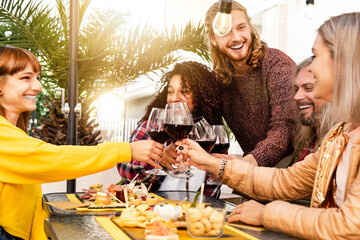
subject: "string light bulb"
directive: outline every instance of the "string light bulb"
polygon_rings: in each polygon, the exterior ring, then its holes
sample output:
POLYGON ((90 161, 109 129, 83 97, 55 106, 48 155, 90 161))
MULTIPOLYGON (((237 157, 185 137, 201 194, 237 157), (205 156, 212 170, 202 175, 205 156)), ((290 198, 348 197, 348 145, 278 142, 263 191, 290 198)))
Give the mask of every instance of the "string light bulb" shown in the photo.
POLYGON ((313 19, 315 16, 316 11, 315 10, 314 0, 306 0, 305 18, 306 17, 308 19, 313 19))
POLYGON ((231 22, 231 16, 232 0, 219 0, 219 8, 218 12, 215 17, 212 25, 214 33, 219 36, 224 36, 228 34, 230 32, 232 23, 231 22))

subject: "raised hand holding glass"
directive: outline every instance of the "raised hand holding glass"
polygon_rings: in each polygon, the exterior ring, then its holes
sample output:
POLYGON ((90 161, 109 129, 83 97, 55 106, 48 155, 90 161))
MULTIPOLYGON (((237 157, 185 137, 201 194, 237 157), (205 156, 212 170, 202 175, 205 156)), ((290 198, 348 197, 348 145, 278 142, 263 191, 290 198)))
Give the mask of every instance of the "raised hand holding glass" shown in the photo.
MULTIPOLYGON (((187 103, 183 102, 175 102, 166 104, 165 109, 165 116, 166 114, 164 128, 166 132, 174 143, 179 140, 186 138, 188 134, 192 129, 193 125, 193 120, 192 115, 189 110, 187 103)), ((180 160, 180 166, 176 169, 171 172, 171 176, 178 178, 188 178, 194 175, 188 171, 180 160)))
MULTIPOLYGON (((165 113, 165 109, 157 108, 152 108, 151 112, 149 116, 147 124, 146 129, 147 134, 155 141, 163 144, 164 143, 170 138, 164 130, 165 113)), ((163 176, 169 174, 164 170, 155 168, 147 171, 144 171, 148 174, 163 176)))
MULTIPOLYGON (((230 144, 229 135, 225 125, 211 125, 211 127, 213 130, 216 136, 216 141, 214 146, 212 150, 211 149, 211 153, 214 153, 227 154, 230 144)), ((217 185, 220 183, 216 180, 211 178, 208 178, 207 183, 209 185, 217 185)))

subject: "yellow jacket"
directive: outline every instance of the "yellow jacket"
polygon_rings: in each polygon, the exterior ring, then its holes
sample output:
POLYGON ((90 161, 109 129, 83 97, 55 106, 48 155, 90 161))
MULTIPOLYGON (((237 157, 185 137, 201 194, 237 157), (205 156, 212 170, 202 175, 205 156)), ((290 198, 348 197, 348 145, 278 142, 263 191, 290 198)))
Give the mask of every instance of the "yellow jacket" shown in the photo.
MULTIPOLYGON (((360 138, 352 148, 350 167, 345 193, 345 197, 343 205, 339 208, 335 207, 331 208, 310 208, 275 199, 290 200, 302 198, 312 194, 321 149, 314 153, 306 157, 304 161, 299 162, 286 169, 256 167, 245 162, 233 160, 227 162, 222 181, 226 185, 255 199, 262 200, 276 200, 265 205, 261 217, 263 225, 268 229, 305 239, 360 239, 360 148, 360 138)), ((326 135, 323 142, 327 139, 326 135)))
POLYGON ((129 143, 119 143, 109 142, 93 146, 56 146, 31 137, 18 128, 9 123, 6 119, 0 116, 0 224, 7 232, 18 237, 26 239, 45 239, 43 223, 46 215, 42 205, 41 183, 53 182, 76 178, 109 169, 120 162, 131 160, 131 151, 129 143))

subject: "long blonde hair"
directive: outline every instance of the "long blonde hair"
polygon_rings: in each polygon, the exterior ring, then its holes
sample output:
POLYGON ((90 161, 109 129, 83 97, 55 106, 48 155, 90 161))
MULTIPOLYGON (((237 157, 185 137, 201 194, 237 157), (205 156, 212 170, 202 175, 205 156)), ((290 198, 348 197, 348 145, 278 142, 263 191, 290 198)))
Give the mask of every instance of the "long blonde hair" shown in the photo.
MULTIPOLYGON (((3 84, 7 77, 12 75, 26 68, 27 64, 30 64, 35 72, 41 72, 41 67, 36 57, 31 53, 24 49, 16 47, 10 46, 0 46, 0 84, 3 84)), ((23 130, 23 131, 27 133, 27 129, 28 123, 30 116, 30 112, 22 112, 19 117, 16 126, 23 130)), ((0 115, 6 118, 5 111, 4 107, 2 106, 0 100, 0 115)))
POLYGON ((332 114, 334 121, 360 122, 360 49, 360 12, 352 12, 333 17, 322 24, 318 30, 318 34, 323 38, 326 45, 330 49, 334 62, 334 80, 332 114))
MULTIPOLYGON (((212 24, 215 17, 218 11, 219 3, 217 2, 208 9, 205 18, 205 27, 207 35, 207 42, 211 55, 213 63, 213 68, 214 72, 218 75, 221 81, 225 84, 229 84, 232 80, 234 72, 233 67, 228 58, 228 57, 221 53, 219 49, 211 43, 210 39, 214 38, 214 33, 212 28, 212 24)), ((232 10, 239 10, 243 12, 251 29, 252 45, 250 49, 249 48, 250 54, 249 58, 246 63, 251 67, 256 68, 260 66, 261 62, 265 55, 268 48, 266 43, 260 40, 260 35, 251 23, 251 20, 247 13, 247 10, 242 5, 235 1, 232 1, 232 10)))

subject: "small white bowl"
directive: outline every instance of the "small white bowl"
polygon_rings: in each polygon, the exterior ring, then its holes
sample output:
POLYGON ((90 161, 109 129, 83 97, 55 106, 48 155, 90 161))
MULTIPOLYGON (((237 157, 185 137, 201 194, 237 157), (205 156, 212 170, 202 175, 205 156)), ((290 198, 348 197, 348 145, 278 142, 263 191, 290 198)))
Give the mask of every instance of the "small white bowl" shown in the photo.
POLYGON ((175 207, 169 204, 165 204, 167 205, 159 206, 161 205, 156 205, 154 208, 154 212, 158 214, 161 217, 168 221, 171 219, 176 219, 180 217, 182 212, 182 208, 179 206, 177 206, 175 207))

